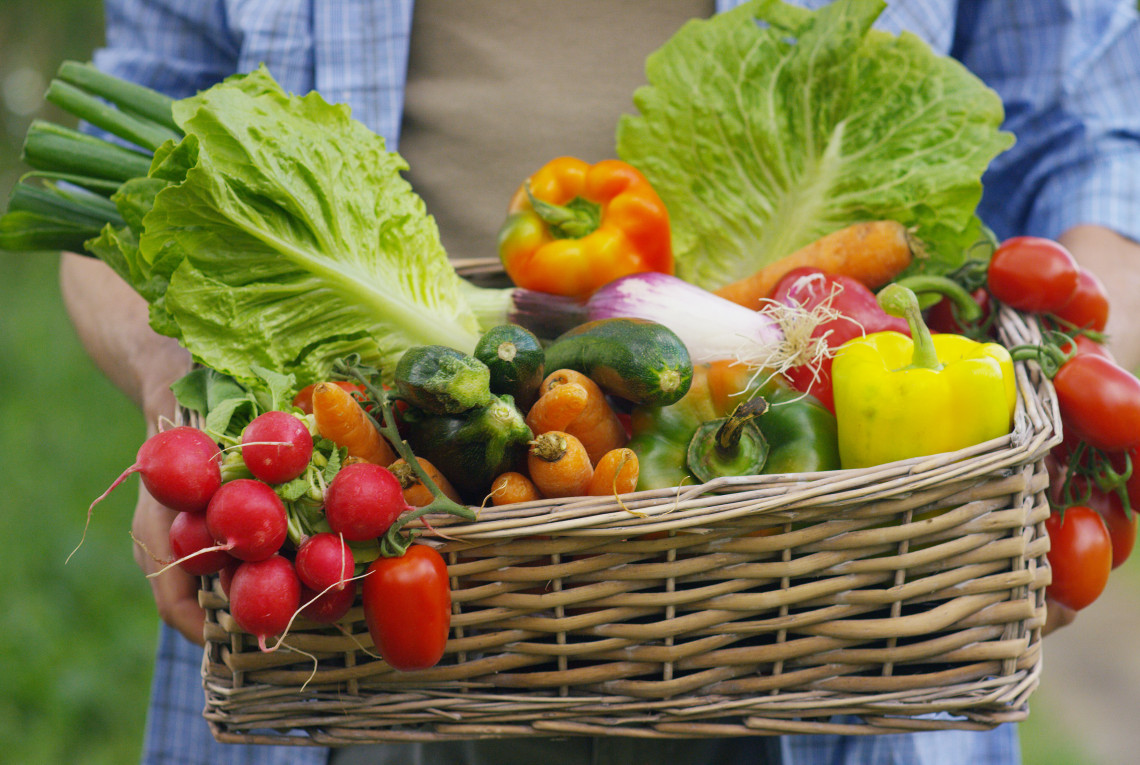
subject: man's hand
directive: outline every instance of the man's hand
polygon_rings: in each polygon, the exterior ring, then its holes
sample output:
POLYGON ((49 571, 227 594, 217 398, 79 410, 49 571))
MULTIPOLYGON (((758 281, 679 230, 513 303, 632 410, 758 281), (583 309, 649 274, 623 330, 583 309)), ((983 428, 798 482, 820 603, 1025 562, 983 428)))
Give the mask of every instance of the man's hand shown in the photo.
MULTIPOLYGON (((203 645, 204 612, 198 602, 198 579, 175 566, 149 578, 158 614, 162 620, 176 629, 192 642, 203 645)), ((166 567, 173 557, 169 543, 169 531, 175 512, 162 506, 141 488, 132 523, 132 534, 136 540, 134 552, 135 559, 144 574, 150 575, 166 567)))
POLYGON ((1057 238, 1070 251, 1081 265, 1094 273, 1104 283, 1109 298, 1110 310, 1107 328, 1108 345, 1120 365, 1132 372, 1140 368, 1140 323, 1136 314, 1140 307, 1135 298, 1140 292, 1140 244, 1102 226, 1080 225, 1070 229, 1057 238))
POLYGON ((1055 630, 1070 624, 1076 619, 1077 612, 1046 598, 1046 621, 1042 630, 1042 635, 1046 636, 1055 630))

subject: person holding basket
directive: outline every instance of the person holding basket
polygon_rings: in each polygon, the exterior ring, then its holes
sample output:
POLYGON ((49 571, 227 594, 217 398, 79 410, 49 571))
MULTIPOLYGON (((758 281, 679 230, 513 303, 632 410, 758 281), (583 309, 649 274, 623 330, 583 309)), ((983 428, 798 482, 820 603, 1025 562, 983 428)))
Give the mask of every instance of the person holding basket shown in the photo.
MULTIPOLYGON (((519 182, 556 151, 595 160, 613 155, 613 127, 643 80, 645 59, 688 20, 730 10, 733 0, 682 0, 676 3, 532 0, 523 3, 355 2, 107 0, 106 44, 93 58, 99 68, 180 98, 264 63, 288 92, 319 90, 328 102, 344 102, 410 164, 408 178, 438 222, 444 246, 454 258, 492 255, 505 201, 519 182)), ((1103 281, 1120 312, 1110 318, 1111 348, 1123 366, 1140 365, 1140 324, 1128 313, 1140 284, 1140 35, 1140 18, 1132 2, 955 2, 951 0, 896 0, 887 6, 876 26, 891 33, 912 31, 939 53, 956 57, 1002 97, 1016 145, 991 163, 978 213, 1000 239, 1022 233, 1056 238, 1103 281)), ((678 762, 1009 764, 1020 762, 1016 726, 1008 724, 983 732, 957 730, 872 736, 790 735, 741 739, 656 741, 575 739, 380 745, 339 749, 218 744, 202 719, 201 654, 203 615, 194 578, 173 570, 150 580, 162 626, 143 763, 184 763, 531 762, 642 762, 668 757, 678 762)), ((63 296, 80 339, 99 367, 140 406, 151 428, 176 409, 169 385, 190 369, 190 356, 174 341, 150 330, 146 303, 100 261, 65 253, 60 267, 63 296)), ((132 532, 152 553, 164 558, 173 514, 140 490, 132 532)), ((1048 630, 1071 622, 1074 613, 1050 606, 1048 630)), ((160 566, 136 546, 138 565, 149 574, 160 566)), ((796 4, 817 10, 823 0, 806 0, 796 4)))

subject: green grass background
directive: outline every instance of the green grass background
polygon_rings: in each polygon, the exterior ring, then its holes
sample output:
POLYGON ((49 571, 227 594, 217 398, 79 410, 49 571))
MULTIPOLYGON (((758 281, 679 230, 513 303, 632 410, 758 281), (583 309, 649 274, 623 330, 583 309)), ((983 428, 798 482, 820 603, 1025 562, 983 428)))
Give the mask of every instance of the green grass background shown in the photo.
MULTIPOLYGON (((0 734, 4 761, 26 763, 130 763, 139 759, 157 625, 148 585, 134 564, 128 532, 138 478, 133 478, 97 508, 83 546, 68 564, 64 560, 80 540, 87 506, 130 463, 145 433, 142 419, 131 403, 99 374, 77 343, 58 294, 55 253, 0 253, 0 454, 6 459, 0 532, 7 545, 0 557, 0 734)), ((19 146, 32 117, 60 118, 37 100, 52 72, 64 58, 87 59, 102 37, 101 4, 69 0, 0 0, 0 195, 5 199, 20 170, 19 146)), ((1048 688, 1048 659, 1044 683, 1034 698, 1031 719, 1021 727, 1025 762, 1030 765, 1103 765, 1089 758, 1089 743, 1067 725, 1064 689, 1048 688)), ((1114 579, 1113 587, 1140 594, 1140 567, 1134 558, 1114 579)), ((1121 700, 1122 708, 1136 710, 1135 698, 1121 700)))

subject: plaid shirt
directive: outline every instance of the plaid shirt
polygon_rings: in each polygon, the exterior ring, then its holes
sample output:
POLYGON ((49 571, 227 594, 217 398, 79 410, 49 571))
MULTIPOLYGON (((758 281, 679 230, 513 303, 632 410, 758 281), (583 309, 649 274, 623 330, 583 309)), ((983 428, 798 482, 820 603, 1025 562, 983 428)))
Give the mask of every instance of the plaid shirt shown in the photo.
MULTIPOLYGON (((1006 106, 1006 128, 1018 136, 1017 144, 991 163, 979 212, 1000 238, 1022 233, 1054 237, 1077 223, 1098 223, 1140 241, 1140 25, 1133 0, 971 0, 892 0, 877 26, 894 33, 906 29, 927 40, 936 51, 955 56, 999 93, 1006 106)), ((94 55, 98 67, 182 98, 235 72, 250 71, 263 61, 285 89, 302 94, 316 88, 328 101, 351 103, 356 117, 387 139, 390 148, 398 145, 412 15, 412 0, 105 0, 107 45, 94 55)), ((326 749, 217 745, 203 723, 199 650, 164 626, 158 655, 144 757, 146 763, 315 763, 327 760, 326 749)), ((1013 763, 1019 760, 1015 726, 1005 725, 985 734, 957 731, 889 736, 783 736, 778 741, 784 765, 835 763, 932 765, 946 763, 1013 763)), ((801 0, 802 5, 819 8, 827 0, 801 0)), ((739 0, 717 0, 721 11, 739 0)))

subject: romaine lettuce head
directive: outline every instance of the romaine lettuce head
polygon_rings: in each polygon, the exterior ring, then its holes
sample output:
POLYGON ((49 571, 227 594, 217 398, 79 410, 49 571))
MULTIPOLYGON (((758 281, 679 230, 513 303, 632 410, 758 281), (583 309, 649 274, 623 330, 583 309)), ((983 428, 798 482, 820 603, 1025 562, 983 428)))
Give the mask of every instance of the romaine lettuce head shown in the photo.
POLYGON ((983 228, 974 213, 982 192, 981 177, 992 158, 1012 144, 1012 136, 999 130, 1004 111, 999 97, 958 62, 935 54, 922 40, 906 32, 898 37, 870 28, 885 6, 883 0, 840 0, 814 12, 773 0, 756 0, 727 13, 688 23, 647 60, 647 83, 633 95, 639 115, 623 115, 617 130, 617 155, 641 169, 662 197, 670 211, 678 276, 711 289, 743 277, 830 232, 859 221, 891 218, 911 228, 931 257, 914 267, 936 272, 947 272, 963 261, 966 249, 981 237, 983 228))
MULTIPOLYGON (((335 359, 358 353, 363 363, 390 371, 401 353, 413 345, 439 343, 470 352, 478 338, 478 325, 460 291, 459 277, 446 258, 434 220, 400 173, 407 168, 401 156, 386 150, 383 139, 352 118, 347 106, 327 104, 316 92, 302 97, 284 93, 265 69, 230 79, 174 106, 174 116, 187 137, 157 150, 148 181, 133 190, 150 209, 130 231, 108 231, 90 246, 150 300, 152 327, 177 338, 201 364, 255 386, 260 383, 255 367, 295 376, 299 386, 325 377, 335 359)), ((126 188, 119 198, 120 207, 131 202, 126 188)))

